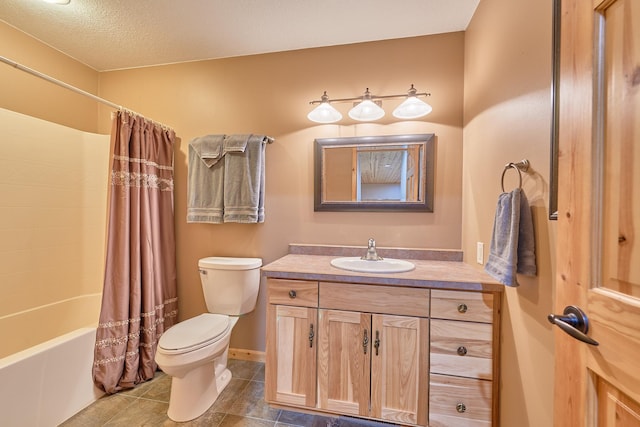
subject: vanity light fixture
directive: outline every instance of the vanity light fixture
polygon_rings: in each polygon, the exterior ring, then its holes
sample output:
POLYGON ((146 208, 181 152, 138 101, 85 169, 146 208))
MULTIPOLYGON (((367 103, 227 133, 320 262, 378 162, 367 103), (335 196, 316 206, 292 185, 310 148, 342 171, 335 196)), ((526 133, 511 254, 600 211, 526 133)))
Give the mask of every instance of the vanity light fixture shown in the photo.
POLYGON ((42 0, 48 3, 63 5, 66 5, 70 3, 70 0, 42 0))
POLYGON ((342 114, 332 106, 330 105, 328 96, 325 90, 319 105, 307 115, 308 119, 315 122, 320 123, 331 123, 336 122, 342 119, 342 114))
POLYGON ((362 101, 355 105, 348 113, 349 117, 355 120, 362 121, 372 121, 380 119, 385 115, 385 111, 381 107, 381 101, 377 102, 373 100, 368 88, 367 88, 362 99, 362 101))
POLYGON ((393 114, 394 117, 402 119, 413 119, 425 116, 432 111, 432 107, 427 103, 417 97, 417 91, 412 84, 408 92, 407 99, 394 109, 393 114))
POLYGON ((418 93, 412 84, 407 94, 378 96, 370 94, 368 87, 363 96, 351 98, 329 99, 325 90, 320 100, 311 101, 310 105, 316 105, 318 106, 307 115, 308 119, 317 123, 333 123, 342 119, 342 114, 329 103, 353 102, 354 106, 348 113, 349 117, 358 121, 373 121, 384 117, 385 112, 382 108, 382 99, 390 99, 407 98, 393 112, 394 117, 401 119, 413 119, 425 116, 432 111, 432 107, 418 97, 423 97, 430 96, 430 93, 418 93))

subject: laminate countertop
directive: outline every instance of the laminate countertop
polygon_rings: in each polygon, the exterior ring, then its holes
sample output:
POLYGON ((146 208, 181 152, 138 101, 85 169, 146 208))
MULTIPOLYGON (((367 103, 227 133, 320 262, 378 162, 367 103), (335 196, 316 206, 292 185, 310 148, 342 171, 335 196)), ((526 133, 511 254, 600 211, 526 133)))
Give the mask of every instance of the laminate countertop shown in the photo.
POLYGON ((343 270, 333 266, 329 263, 337 255, 326 255, 291 253, 262 267, 263 276, 270 278, 336 282, 413 287, 426 287, 436 289, 466 290, 500 292, 504 291, 504 286, 483 271, 476 269, 469 265, 460 261, 456 261, 433 259, 406 259, 415 264, 415 269, 411 271, 398 273, 367 273, 343 270))

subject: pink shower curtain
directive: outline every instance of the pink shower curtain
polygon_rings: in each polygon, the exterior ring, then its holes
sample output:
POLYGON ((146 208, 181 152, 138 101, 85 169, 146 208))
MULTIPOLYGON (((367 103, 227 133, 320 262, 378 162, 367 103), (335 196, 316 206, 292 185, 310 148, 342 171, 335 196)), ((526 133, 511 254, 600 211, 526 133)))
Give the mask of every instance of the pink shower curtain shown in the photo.
POLYGON ((111 141, 114 148, 111 181, 110 207, 108 225, 106 265, 101 309, 94 354, 93 378, 96 385, 108 393, 130 388, 153 377, 157 366, 154 360, 158 340, 162 333, 176 322, 177 304, 173 197, 173 151, 176 133, 128 112, 118 111, 112 119, 111 141))

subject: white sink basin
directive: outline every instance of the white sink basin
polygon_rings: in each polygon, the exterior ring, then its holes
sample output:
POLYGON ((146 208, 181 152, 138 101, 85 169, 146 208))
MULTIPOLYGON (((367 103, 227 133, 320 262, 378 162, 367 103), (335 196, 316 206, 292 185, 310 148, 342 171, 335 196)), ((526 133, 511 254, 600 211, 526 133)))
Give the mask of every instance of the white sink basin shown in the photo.
POLYGON ((382 260, 372 261, 374 260, 364 260, 359 257, 344 257, 331 260, 331 265, 344 270, 369 273, 395 273, 411 271, 415 268, 414 264, 408 261, 403 260, 386 258, 382 260))

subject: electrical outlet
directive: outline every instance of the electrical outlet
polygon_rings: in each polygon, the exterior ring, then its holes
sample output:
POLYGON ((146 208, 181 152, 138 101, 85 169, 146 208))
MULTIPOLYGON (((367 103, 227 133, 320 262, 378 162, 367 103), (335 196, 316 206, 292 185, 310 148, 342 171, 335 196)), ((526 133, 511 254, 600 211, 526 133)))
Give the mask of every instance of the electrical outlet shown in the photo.
POLYGON ((477 242, 477 249, 476 260, 478 264, 484 264, 484 243, 482 242, 477 242))

